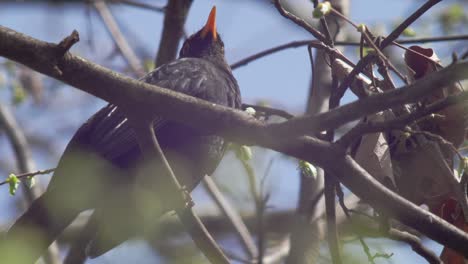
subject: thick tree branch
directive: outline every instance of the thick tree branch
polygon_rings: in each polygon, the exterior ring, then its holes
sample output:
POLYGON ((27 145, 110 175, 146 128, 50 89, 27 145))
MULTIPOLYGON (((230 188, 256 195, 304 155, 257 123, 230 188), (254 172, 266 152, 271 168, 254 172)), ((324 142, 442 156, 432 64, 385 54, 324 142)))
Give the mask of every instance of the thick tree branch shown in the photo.
MULTIPOLYGON (((130 102, 149 118, 156 115, 182 122, 195 128, 223 135, 228 139, 243 144, 257 144, 315 164, 329 171, 354 193, 378 209, 386 212, 403 223, 425 234, 432 239, 468 256, 468 235, 435 215, 420 208, 383 186, 349 156, 345 152, 344 148, 310 137, 292 137, 283 145, 281 138, 265 124, 242 112, 213 104, 128 78, 68 53, 64 57, 57 60, 53 52, 57 45, 39 41, 4 27, 0 27, 0 55, 11 59, 103 99, 122 106, 130 102), (63 74, 53 70, 51 63, 54 59, 63 74)), ((362 114, 369 115, 359 107, 370 106, 370 112, 380 111, 395 104, 416 100, 418 96, 408 91, 410 87, 420 96, 442 85, 468 77, 468 63, 464 62, 447 68, 420 80, 407 88, 376 96, 363 100, 363 104, 354 103, 346 106, 347 111, 359 111, 355 116, 343 113, 347 117, 333 122, 338 125, 357 118, 362 114), (412 95, 413 99, 403 99, 399 97, 412 95)), ((339 107, 335 111, 342 111, 339 107)))
POLYGON ((321 115, 297 117, 282 123, 271 125, 271 129, 275 129, 277 134, 282 136, 292 137, 322 130, 339 127, 347 122, 355 120, 360 117, 399 105, 416 102, 426 95, 435 90, 451 84, 457 81, 468 78, 468 62, 463 62, 459 64, 449 66, 437 72, 404 87, 395 90, 373 95, 355 102, 339 107, 321 115))
POLYGON ((464 103, 462 102, 468 101, 468 91, 464 91, 459 94, 450 96, 414 112, 405 114, 394 119, 386 121, 361 123, 358 124, 340 138, 336 143, 342 144, 344 146, 348 146, 363 135, 371 133, 388 131, 394 129, 401 129, 415 121, 433 113, 437 113, 445 108, 455 104, 464 103))

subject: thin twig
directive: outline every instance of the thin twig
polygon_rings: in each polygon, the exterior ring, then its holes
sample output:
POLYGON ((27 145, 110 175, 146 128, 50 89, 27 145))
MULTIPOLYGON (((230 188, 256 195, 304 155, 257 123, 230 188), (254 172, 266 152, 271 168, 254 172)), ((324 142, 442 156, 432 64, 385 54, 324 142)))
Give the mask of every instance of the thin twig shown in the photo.
POLYGON ((73 31, 70 35, 65 38, 58 44, 57 45, 57 55, 58 57, 62 57, 65 53, 69 51, 69 50, 73 45, 79 41, 79 35, 77 31, 75 30, 73 30, 73 31))
POLYGON ((142 65, 140 60, 131 48, 126 39, 121 32, 117 23, 108 7, 104 1, 99 0, 94 2, 93 1, 93 5, 98 12, 101 18, 112 37, 120 52, 136 75, 139 77, 144 76, 145 72, 141 65, 142 65))
MULTIPOLYGON (((347 219, 351 221, 352 221, 351 215, 350 212, 353 212, 364 216, 372 220, 376 220, 374 218, 364 213, 354 210, 352 210, 348 209, 345 203, 344 198, 344 194, 340 184, 336 184, 336 190, 340 206, 345 214, 347 219)), ((357 237, 367 257, 369 262, 373 264, 375 263, 374 260, 379 257, 382 257, 387 258, 392 255, 390 255, 385 253, 380 253, 372 254, 369 247, 361 235, 357 234, 357 237)))
POLYGON ((274 0, 274 5, 281 15, 289 19, 299 26, 303 28, 313 35, 316 39, 322 42, 327 43, 327 40, 325 36, 320 32, 307 23, 307 22, 291 13, 284 9, 284 8, 281 3, 281 0, 274 0))
MULTIPOLYGON (((275 53, 281 51, 292 48, 296 48, 306 46, 312 44, 314 48, 321 49, 328 49, 328 47, 316 40, 300 40, 290 42, 270 48, 242 59, 230 65, 233 70, 245 65, 253 61, 275 53)), ((394 45, 401 44, 412 44, 419 43, 436 42, 468 40, 468 35, 456 35, 454 36, 429 37, 425 38, 403 39, 399 39, 395 41, 394 45)), ((360 42, 346 41, 334 41, 335 46, 360 46, 360 42)), ((354 65, 351 61, 347 61, 347 64, 354 65)))
POLYGON ((263 264, 263 258, 265 250, 265 242, 266 238, 265 231, 263 227, 264 216, 264 212, 266 207, 266 200, 262 196, 261 192, 259 192, 256 180, 256 176, 253 168, 249 162, 241 157, 239 159, 246 172, 249 184, 249 188, 250 192, 255 204, 255 210, 257 217, 257 236, 258 264, 263 264))
POLYGON ((390 228, 387 233, 387 236, 391 239, 408 243, 415 252, 428 261, 428 263, 435 264, 441 264, 443 263, 439 257, 432 251, 424 246, 419 238, 416 236, 407 232, 398 230, 394 228, 390 228))
POLYGON ((135 1, 129 0, 107 0, 111 3, 125 4, 126 5, 140 8, 148 10, 153 11, 160 13, 164 13, 165 11, 165 7, 161 7, 155 6, 142 2, 135 1))
POLYGON ((223 214, 229 221, 232 225, 238 236, 242 246, 252 260, 257 257, 257 249, 250 233, 238 212, 233 207, 229 202, 222 194, 216 184, 210 176, 205 176, 203 180, 204 185, 209 194, 213 199, 221 210, 223 214))
MULTIPOLYGON (((170 190, 167 191, 168 196, 163 198, 173 200, 170 202, 176 205, 175 211, 187 230, 190 234, 195 243, 208 259, 212 263, 230 263, 219 246, 209 233, 206 228, 198 217, 194 212, 192 207, 193 205, 190 195, 179 183, 166 158, 156 138, 154 128, 151 121, 141 120, 139 113, 128 113, 129 119, 137 135, 137 140, 146 160, 151 161, 157 160, 161 162, 163 166, 163 178, 170 190)), ((149 162, 149 166, 154 166, 158 163, 149 162)))
MULTIPOLYGON (((55 169, 54 167, 53 169, 41 170, 33 172, 25 173, 21 174, 17 174, 16 177, 19 179, 33 177, 39 175, 43 175, 52 173, 55 169)), ((3 185, 7 183, 7 181, 2 181, 1 183, 0 181, 0 185, 3 185)))
POLYGON ((333 263, 338 264, 342 263, 339 242, 337 227, 336 223, 335 200, 335 185, 339 184, 333 176, 328 173, 325 173, 325 202, 326 208, 327 230, 328 234, 327 238, 333 263))
MULTIPOLYGON (((417 10, 409 17, 404 21, 392 32, 380 43, 379 48, 382 50, 390 44, 413 22, 423 14, 430 8, 437 3, 442 0, 430 0, 425 3, 422 7, 417 10)), ((356 75, 360 73, 374 58, 371 54, 369 54, 362 59, 361 59, 353 70, 341 84, 338 89, 339 93, 336 95, 342 97, 347 88, 350 84, 356 75)))
POLYGON ((379 56, 380 59, 384 61, 386 65, 387 65, 396 73, 399 78, 405 82, 407 82, 407 78, 403 75, 383 53, 380 49, 380 48, 376 46, 376 45, 370 37, 367 32, 367 27, 366 30, 363 31, 362 34, 367 43, 376 51, 379 56))
POLYGON ((381 49, 383 49, 390 44, 400 36, 406 28, 419 18, 422 15, 433 6, 442 0, 429 0, 406 19, 385 38, 382 42, 380 46, 381 49))
POLYGON ((332 53, 336 55, 336 57, 341 59, 350 65, 354 66, 354 63, 347 58, 337 50, 331 48, 320 42, 315 40, 304 40, 302 41, 295 41, 284 44, 267 49, 249 56, 234 63, 230 65, 231 69, 236 69, 242 66, 244 66, 253 61, 272 54, 283 50, 291 48, 295 48, 305 46, 310 46, 319 49, 323 49, 328 53, 332 53))

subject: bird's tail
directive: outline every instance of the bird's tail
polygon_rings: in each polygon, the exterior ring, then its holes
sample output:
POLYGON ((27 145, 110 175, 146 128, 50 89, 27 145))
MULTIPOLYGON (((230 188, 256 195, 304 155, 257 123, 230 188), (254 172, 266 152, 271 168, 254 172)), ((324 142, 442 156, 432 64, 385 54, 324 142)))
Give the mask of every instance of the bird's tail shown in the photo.
POLYGON ((79 211, 66 208, 51 208, 50 203, 53 197, 47 192, 32 203, 25 213, 13 224, 6 234, 1 244, 5 244, 11 249, 12 244, 15 247, 9 253, 16 255, 11 257, 12 261, 8 263, 34 263, 40 257, 62 232, 74 219, 78 215, 79 211), (21 255, 17 254, 21 251, 21 255))

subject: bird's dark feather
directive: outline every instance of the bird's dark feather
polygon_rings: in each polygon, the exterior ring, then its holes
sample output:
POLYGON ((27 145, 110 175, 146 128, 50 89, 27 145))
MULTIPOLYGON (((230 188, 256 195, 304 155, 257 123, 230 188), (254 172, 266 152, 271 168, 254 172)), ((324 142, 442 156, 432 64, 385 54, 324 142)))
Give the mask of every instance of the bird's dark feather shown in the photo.
MULTIPOLYGON (((182 58, 162 66, 149 73, 141 79, 142 81, 209 101, 218 104, 239 109, 241 105, 238 86, 236 81, 228 70, 217 66, 206 60, 195 58, 182 58)), ((75 136, 79 141, 93 147, 94 151, 117 166, 125 168, 132 165, 140 155, 134 132, 129 125, 123 112, 116 105, 110 104, 103 108, 87 121, 79 130, 75 136)), ((186 137, 201 136, 199 132, 195 132, 191 129, 175 122, 155 116, 154 123, 155 131, 163 149, 188 140, 186 137), (174 135, 173 131, 180 131, 174 135), (180 133, 182 127, 184 132, 180 133)), ((222 144, 222 139, 215 137, 216 141, 222 144)), ((209 170, 203 173, 211 173, 209 170)), ((211 135, 210 140, 214 139, 211 135)))

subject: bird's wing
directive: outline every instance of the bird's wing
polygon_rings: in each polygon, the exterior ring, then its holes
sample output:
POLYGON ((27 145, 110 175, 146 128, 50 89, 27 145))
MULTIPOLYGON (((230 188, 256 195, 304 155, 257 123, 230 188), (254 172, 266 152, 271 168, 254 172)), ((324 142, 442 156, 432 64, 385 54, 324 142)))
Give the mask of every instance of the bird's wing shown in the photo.
MULTIPOLYGON (((219 104, 230 106, 234 106, 231 101, 236 100, 223 96, 218 96, 216 89, 209 89, 222 85, 224 80, 219 78, 221 74, 217 73, 213 67, 210 67, 209 63, 199 59, 180 59, 164 65, 147 74, 147 75, 140 80, 172 90, 180 92, 219 104)), ((124 155, 138 147, 134 132, 128 123, 127 119, 122 111, 115 105, 109 104, 96 113, 77 133, 78 137, 84 138, 86 143, 102 156, 107 159, 114 162, 124 155)), ((156 133, 165 127, 173 123, 160 117, 154 117, 154 126, 156 133)), ((237 87, 236 83, 229 85, 234 85, 237 87)))

